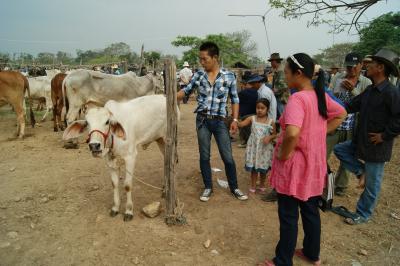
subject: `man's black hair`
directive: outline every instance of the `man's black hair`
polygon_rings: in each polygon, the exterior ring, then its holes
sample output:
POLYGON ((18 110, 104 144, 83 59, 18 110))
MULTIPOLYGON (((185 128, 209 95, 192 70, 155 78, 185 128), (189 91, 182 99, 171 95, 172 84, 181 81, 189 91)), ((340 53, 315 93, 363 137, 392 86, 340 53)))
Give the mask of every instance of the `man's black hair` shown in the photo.
POLYGON ((208 41, 203 43, 202 43, 199 49, 201 51, 207 51, 209 56, 211 57, 215 56, 219 56, 219 47, 213 42, 208 41))

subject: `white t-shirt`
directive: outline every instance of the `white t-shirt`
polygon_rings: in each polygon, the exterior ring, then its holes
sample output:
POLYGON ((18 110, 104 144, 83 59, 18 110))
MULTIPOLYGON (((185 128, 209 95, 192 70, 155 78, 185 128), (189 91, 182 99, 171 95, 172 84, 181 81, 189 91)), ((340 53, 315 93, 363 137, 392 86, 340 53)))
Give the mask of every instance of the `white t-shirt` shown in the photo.
POLYGON ((182 85, 180 86, 189 84, 190 81, 193 74, 191 70, 191 69, 187 68, 189 67, 184 67, 183 69, 179 71, 179 84, 182 85))

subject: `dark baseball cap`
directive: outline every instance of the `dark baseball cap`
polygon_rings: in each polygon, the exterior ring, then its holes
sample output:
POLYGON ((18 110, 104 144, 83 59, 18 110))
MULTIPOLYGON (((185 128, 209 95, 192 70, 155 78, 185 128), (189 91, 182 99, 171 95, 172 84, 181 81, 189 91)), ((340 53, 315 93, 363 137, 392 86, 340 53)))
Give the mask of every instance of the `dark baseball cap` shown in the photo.
POLYGON ((351 52, 352 53, 348 53, 345 58, 345 66, 350 66, 352 67, 362 62, 362 60, 361 56, 357 53, 351 52))

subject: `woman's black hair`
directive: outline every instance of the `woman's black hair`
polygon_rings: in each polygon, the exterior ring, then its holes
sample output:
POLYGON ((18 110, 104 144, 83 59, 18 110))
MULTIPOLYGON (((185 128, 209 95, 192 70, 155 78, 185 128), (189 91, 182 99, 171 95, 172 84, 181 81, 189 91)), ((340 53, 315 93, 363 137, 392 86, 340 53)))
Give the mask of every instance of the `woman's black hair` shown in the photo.
MULTIPOLYGON (((287 58, 287 63, 293 74, 294 73, 299 70, 308 78, 311 80, 314 74, 314 70, 315 64, 312 58, 308 55, 304 53, 297 53, 292 56, 287 58)), ((320 70, 316 74, 317 78, 315 82, 314 89, 316 93, 318 101, 318 106, 319 114, 326 119, 328 118, 327 112, 327 108, 325 92, 324 85, 325 87, 325 76, 323 71, 320 67, 320 70)))
POLYGON ((269 100, 265 98, 260 98, 262 99, 258 99, 256 102, 256 106, 258 103, 261 103, 266 106, 269 111, 270 106, 270 102, 269 100))

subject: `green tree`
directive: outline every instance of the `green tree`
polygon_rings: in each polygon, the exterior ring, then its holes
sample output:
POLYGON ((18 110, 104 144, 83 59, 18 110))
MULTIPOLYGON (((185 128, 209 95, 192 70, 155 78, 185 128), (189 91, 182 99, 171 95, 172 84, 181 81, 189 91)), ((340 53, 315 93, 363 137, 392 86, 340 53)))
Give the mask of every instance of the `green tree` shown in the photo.
POLYGON ((272 8, 280 9, 282 11, 281 15, 286 18, 291 19, 296 19, 307 15, 309 18, 307 26, 314 25, 312 26, 317 26, 323 23, 332 25, 335 32, 339 32, 346 29, 350 30, 353 26, 359 31, 362 24, 361 20, 365 11, 376 6, 377 3, 383 1, 390 2, 399 1, 397 0, 269 0, 269 3, 272 8))
POLYGON ((188 50, 183 52, 182 60, 178 63, 180 64, 184 61, 188 61, 192 65, 197 65, 198 59, 198 50, 201 44, 206 41, 211 41, 216 43, 220 49, 220 60, 224 65, 229 66, 239 61, 247 65, 249 65, 260 61, 255 55, 257 47, 255 43, 250 40, 251 35, 247 30, 238 32, 222 34, 214 34, 208 35, 204 38, 200 38, 195 36, 178 36, 171 44, 177 47, 189 47, 188 50))
POLYGON ((379 49, 384 47, 389 48, 399 53, 400 53, 400 12, 394 13, 390 12, 379 17, 373 20, 369 25, 365 27, 360 30, 360 39, 359 43, 355 45, 354 49, 363 55, 373 54, 376 53, 379 49))
POLYGON ((338 66, 342 66, 343 65, 346 54, 347 54, 353 51, 354 43, 338 43, 340 44, 335 44, 327 48, 323 49, 322 49, 321 53, 314 55, 313 58, 316 62, 324 67, 338 66))
POLYGON ((144 57, 145 59, 150 65, 155 66, 156 66, 158 62, 161 58, 161 53, 156 51, 150 51, 148 52, 144 52, 144 57))
POLYGON ((183 52, 182 60, 177 64, 180 65, 184 62, 182 61, 186 61, 191 65, 196 65, 198 61, 198 49, 202 41, 202 39, 198 37, 192 36, 178 36, 172 43, 173 46, 178 47, 189 47, 190 49, 186 51, 183 52))
POLYGON ((85 51, 81 50, 77 50, 77 56, 75 60, 76 63, 88 64, 91 60, 101 57, 104 55, 103 50, 89 50, 85 51))
POLYGON ((10 55, 7 53, 1 53, 0 51, 0 61, 4 61, 3 62, 11 60, 10 59, 10 55))
POLYGON ((55 63, 55 55, 52 53, 46 52, 42 52, 38 54, 36 60, 39 64, 51 64, 55 63))
POLYGON ((32 54, 26 53, 20 53, 18 59, 17 57, 17 61, 22 65, 31 64, 34 62, 34 56, 32 54))
POLYGON ((127 57, 127 56, 131 51, 130 46, 127 44, 123 42, 118 42, 120 43, 113 43, 104 49, 104 54, 105 54, 112 57, 123 57, 121 58, 127 57))
POLYGON ((125 59, 127 60, 129 64, 139 64, 140 62, 140 58, 138 54, 134 52, 129 52, 131 53, 127 54, 125 59))
POLYGON ((73 56, 67 53, 62 51, 58 51, 56 54, 56 60, 58 64, 62 64, 60 63, 67 65, 72 63, 73 61, 73 56))

